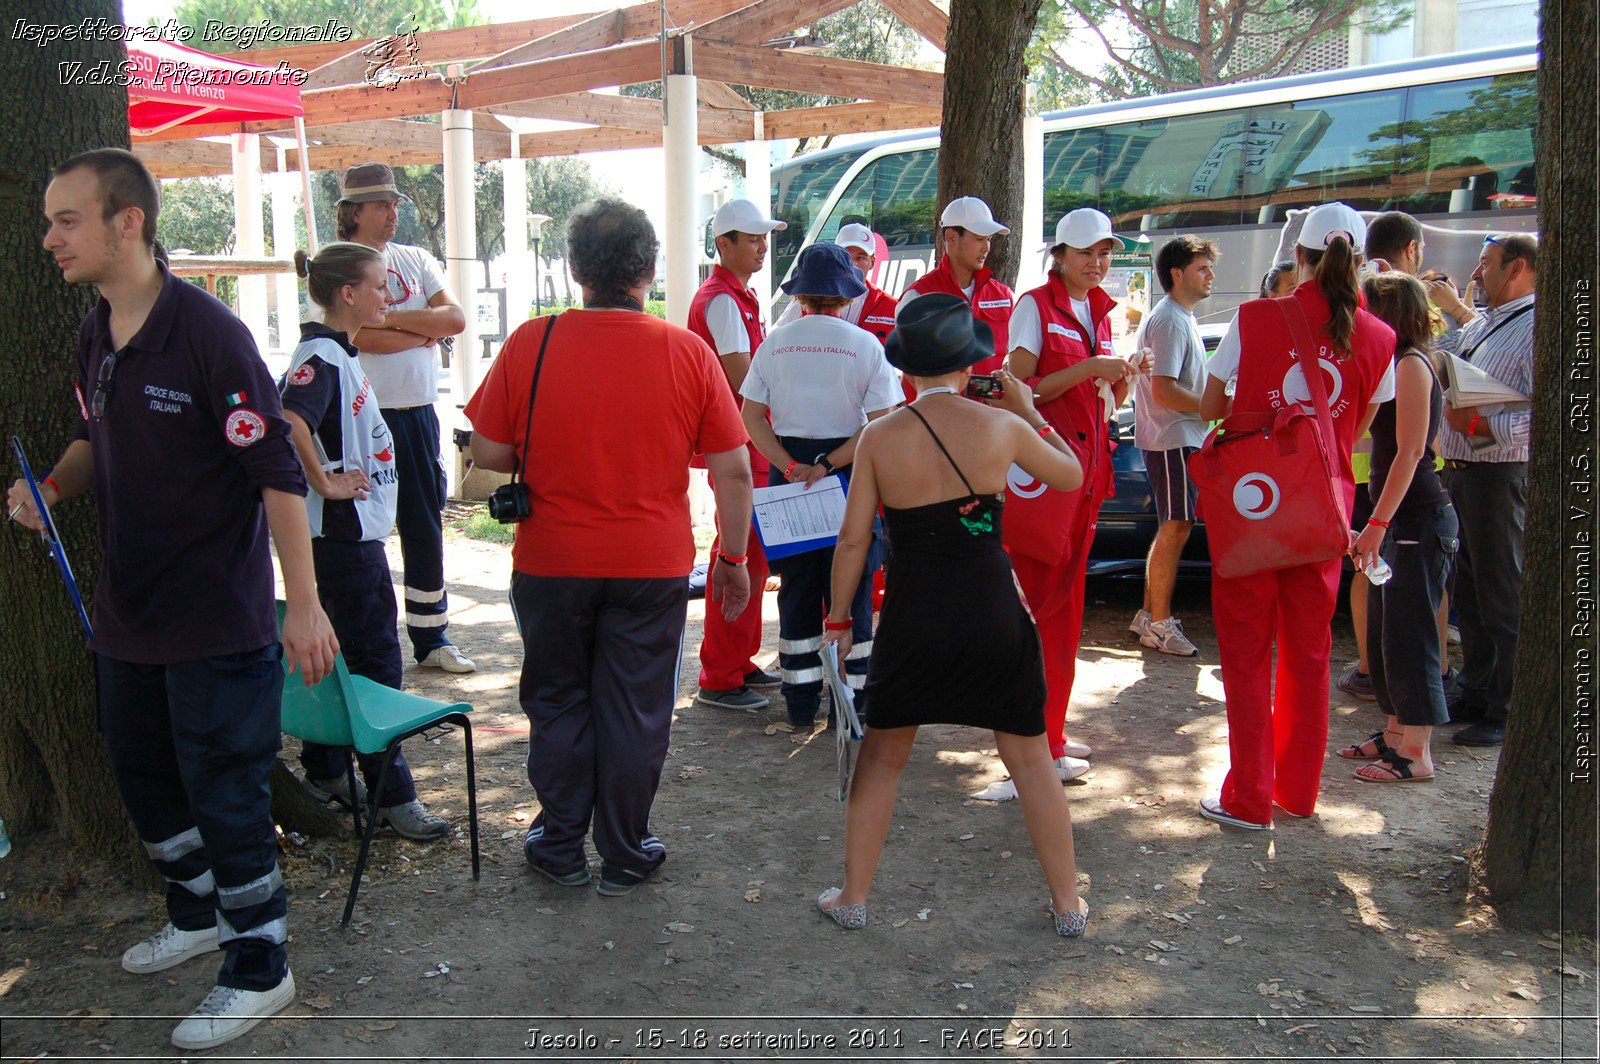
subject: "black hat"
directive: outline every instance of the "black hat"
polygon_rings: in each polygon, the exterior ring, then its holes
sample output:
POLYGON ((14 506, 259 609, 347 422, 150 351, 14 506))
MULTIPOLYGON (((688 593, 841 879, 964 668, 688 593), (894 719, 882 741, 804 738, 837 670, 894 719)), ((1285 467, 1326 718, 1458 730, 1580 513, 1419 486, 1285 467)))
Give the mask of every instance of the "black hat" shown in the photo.
POLYGON ((885 350, 889 364, 912 377, 936 377, 962 369, 993 355, 993 333, 987 324, 974 318, 965 298, 945 293, 933 293, 916 298, 899 311, 896 327, 886 339, 885 350))

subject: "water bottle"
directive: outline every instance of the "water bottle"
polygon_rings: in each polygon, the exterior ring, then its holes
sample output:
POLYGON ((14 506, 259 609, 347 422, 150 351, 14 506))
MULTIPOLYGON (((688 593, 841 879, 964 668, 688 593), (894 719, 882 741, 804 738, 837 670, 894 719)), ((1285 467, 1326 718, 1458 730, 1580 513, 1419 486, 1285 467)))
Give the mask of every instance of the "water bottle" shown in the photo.
POLYGON ((12 845, 5 827, 3 820, 0 820, 0 858, 3 858, 11 852, 12 845))
POLYGON ((1365 568, 1364 573, 1371 585, 1381 586, 1387 583, 1393 575, 1392 568, 1380 557, 1375 557, 1374 561, 1365 568))

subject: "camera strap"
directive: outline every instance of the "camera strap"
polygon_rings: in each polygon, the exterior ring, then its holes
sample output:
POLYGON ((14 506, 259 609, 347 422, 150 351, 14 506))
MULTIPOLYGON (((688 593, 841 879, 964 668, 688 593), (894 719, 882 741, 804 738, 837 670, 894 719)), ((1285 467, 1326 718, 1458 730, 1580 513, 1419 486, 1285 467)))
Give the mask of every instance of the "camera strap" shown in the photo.
MULTIPOLYGON (((560 315, 550 316, 549 322, 541 340, 531 383, 521 456, 525 457, 528 453, 532 414, 540 376, 550 336, 560 315)), ((522 476, 522 460, 519 456, 512 472, 512 482, 516 483, 519 479, 525 482, 526 478, 522 476)))

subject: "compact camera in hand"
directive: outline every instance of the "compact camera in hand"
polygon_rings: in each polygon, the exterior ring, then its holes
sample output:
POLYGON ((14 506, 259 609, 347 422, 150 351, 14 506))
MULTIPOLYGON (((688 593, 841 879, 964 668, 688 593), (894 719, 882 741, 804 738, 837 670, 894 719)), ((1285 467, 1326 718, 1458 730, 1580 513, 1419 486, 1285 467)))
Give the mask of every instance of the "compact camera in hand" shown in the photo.
POLYGON ((531 516, 531 496, 527 484, 519 481, 514 481, 496 489, 488 500, 488 509, 492 518, 503 524, 511 524, 520 522, 531 516))
POLYGON ((967 397, 980 400, 997 400, 1003 397, 1004 391, 1003 384, 996 375, 973 375, 969 379, 964 393, 967 397))

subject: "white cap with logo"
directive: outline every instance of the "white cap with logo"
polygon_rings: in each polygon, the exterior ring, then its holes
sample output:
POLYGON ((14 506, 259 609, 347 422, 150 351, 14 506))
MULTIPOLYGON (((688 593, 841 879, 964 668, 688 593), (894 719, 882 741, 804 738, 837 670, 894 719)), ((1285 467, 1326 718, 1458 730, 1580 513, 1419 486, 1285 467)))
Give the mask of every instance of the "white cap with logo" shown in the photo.
POLYGON ((1046 250, 1062 245, 1079 249, 1088 249, 1105 240, 1112 240, 1115 248, 1120 250, 1126 247, 1125 242, 1114 234, 1110 217, 1097 209, 1085 207, 1076 209, 1063 216, 1056 225, 1054 242, 1047 246, 1046 250))
POLYGON ((875 256, 877 252, 876 241, 872 232, 866 225, 859 223, 849 223, 841 227, 834 241, 836 245, 846 248, 857 248, 875 256))
POLYGON ((968 196, 952 200, 944 209, 940 218, 940 228, 958 227, 984 237, 991 237, 997 234, 1009 234, 1010 230, 993 218, 990 207, 980 199, 968 196))
POLYGON ((746 199, 735 199, 727 202, 717 209, 712 220, 712 233, 714 237, 733 232, 753 234, 764 234, 787 229, 786 221, 767 219, 754 203, 746 199))
POLYGON ((1361 215, 1351 207, 1340 202, 1321 204, 1305 214, 1303 226, 1297 240, 1299 246, 1313 250, 1323 250, 1334 235, 1344 236, 1358 254, 1365 245, 1367 226, 1361 215))

